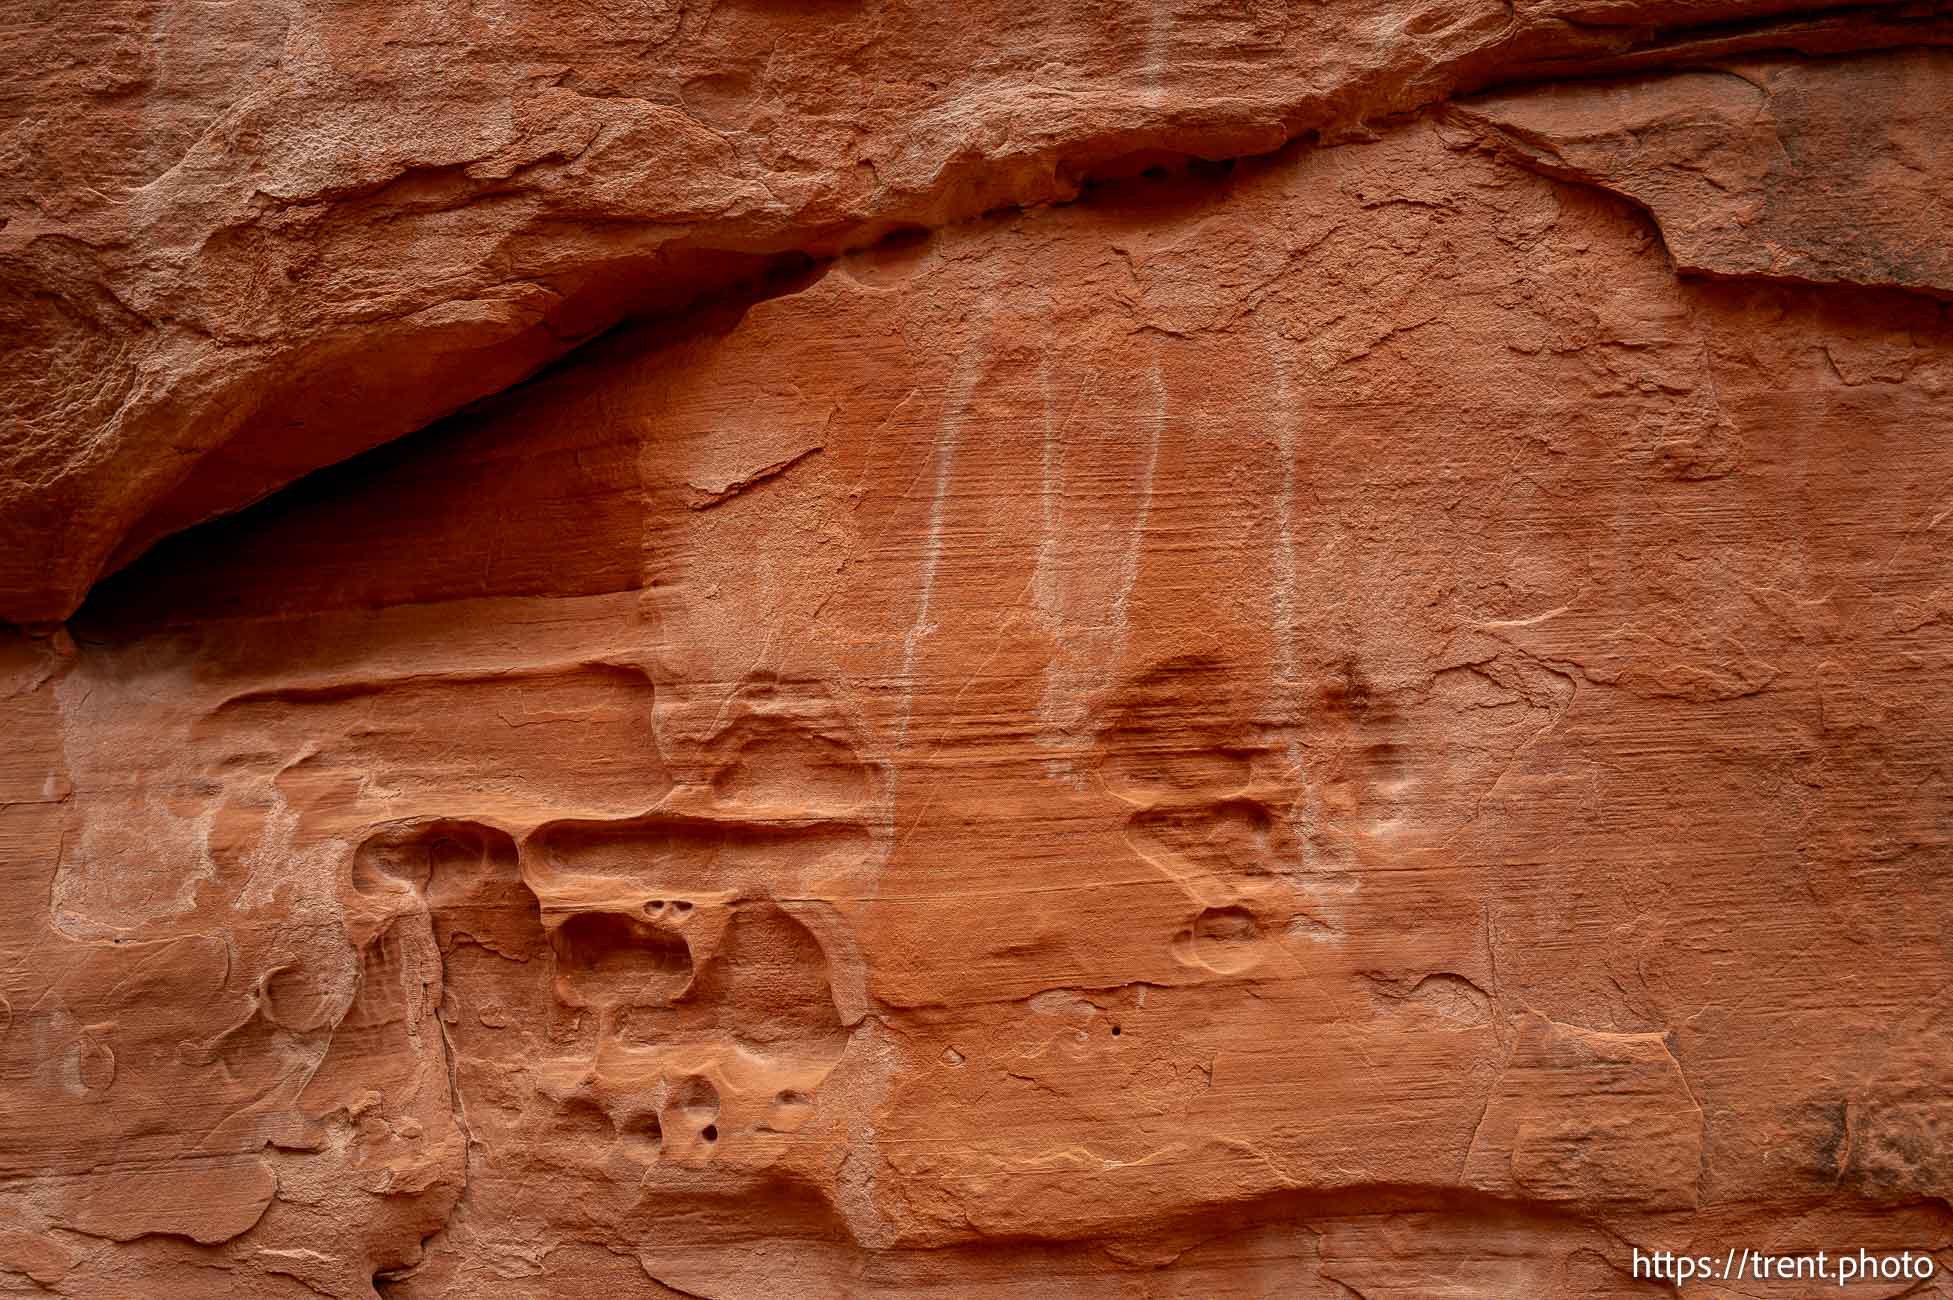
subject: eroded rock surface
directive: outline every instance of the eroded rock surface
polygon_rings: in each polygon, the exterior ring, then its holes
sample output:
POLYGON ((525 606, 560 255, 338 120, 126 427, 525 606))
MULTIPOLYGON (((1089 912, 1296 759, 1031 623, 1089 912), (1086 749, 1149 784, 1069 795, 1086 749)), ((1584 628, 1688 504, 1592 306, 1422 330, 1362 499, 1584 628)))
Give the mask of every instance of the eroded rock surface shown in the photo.
MULTIPOLYGON (((62 265, 134 314, 117 325, 32 288, 22 310, 82 341, 16 351, 18 614, 61 615, 108 558, 490 391, 508 391, 135 558, 64 625, 0 638, 0 1291, 85 1297, 1190 1296, 1593 1300, 1674 1292, 1631 1273, 1633 1251, 1931 1251, 1939 1279, 1862 1294, 1953 1295, 1953 950, 1946 737, 1953 732, 1953 316, 1946 303, 1948 156, 1935 114, 1953 82, 1932 6, 1794 15, 1762 4, 1433 11, 1200 7, 1144 26, 1052 8, 947 18, 853 6, 587 7, 542 30, 514 11, 200 12, 223 30, 99 27, 101 68, 43 50, 21 102, 126 113, 85 183, 47 156, 11 181, 36 209, 0 231, 18 285, 62 265), (692 292, 522 384, 510 382, 618 317, 692 292), (475 117, 400 111, 408 89, 475 117), (1445 102, 1521 69, 1533 84, 1445 102)), ((1691 1297, 1834 1293, 1694 1283, 1691 1297)))
MULTIPOLYGON (((1091 176, 1139 169, 1149 157, 1262 154, 1294 138, 1335 138, 1485 85, 1797 50, 1815 54, 1948 43, 1947 1, 1821 4, 1795 0, 1364 0, 1355 3, 1183 0, 1111 5, 620 0, 480 5, 358 0, 328 5, 115 0, 87 7, 31 0, 0 38, 12 75, 0 90, 0 393, 0 617, 17 622, 64 618, 93 580, 169 534, 497 391, 625 316, 672 306, 762 270, 771 258, 866 245, 886 232, 1068 197, 1091 176)), ((1847 141, 1877 132, 1879 115, 1915 113, 1929 144, 1935 117, 1899 90, 1848 116, 1847 141)), ((1811 195, 1847 191, 1859 178, 1848 144, 1831 140, 1822 159, 1811 195)), ((1869 201, 1911 205, 1899 140, 1880 149, 1896 188, 1869 201)))
POLYGON ((1944 235, 1953 224, 1953 139, 1945 128, 1953 112, 1953 52, 1914 50, 1851 60, 1738 62, 1698 72, 1565 85, 1473 100, 1456 108, 1456 120, 1486 126, 1520 163, 1620 193, 1651 209, 1680 271, 1710 275, 1893 286, 1953 299, 1953 247, 1944 235))

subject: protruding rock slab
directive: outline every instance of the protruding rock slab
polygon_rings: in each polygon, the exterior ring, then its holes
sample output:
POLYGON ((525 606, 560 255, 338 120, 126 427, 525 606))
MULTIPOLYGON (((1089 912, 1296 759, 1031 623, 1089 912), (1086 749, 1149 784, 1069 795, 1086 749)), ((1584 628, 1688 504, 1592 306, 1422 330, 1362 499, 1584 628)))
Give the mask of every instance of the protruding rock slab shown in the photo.
POLYGON ((1650 209, 1680 270, 1690 273, 1902 288, 1953 298, 1953 131, 1953 50, 1914 50, 1860 58, 1754 62, 1627 80, 1560 84, 1465 100, 1449 110, 1455 119, 1486 128, 1513 158, 1548 174, 1602 186, 1650 209))

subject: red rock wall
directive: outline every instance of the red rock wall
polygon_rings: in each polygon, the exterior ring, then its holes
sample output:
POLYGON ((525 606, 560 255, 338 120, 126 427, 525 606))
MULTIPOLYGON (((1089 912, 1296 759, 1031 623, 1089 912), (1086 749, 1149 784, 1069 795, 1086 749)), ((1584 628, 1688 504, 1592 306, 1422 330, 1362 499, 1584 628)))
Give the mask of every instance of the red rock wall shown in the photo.
MULTIPOLYGON (((555 16, 351 5, 209 30, 106 9, 80 55, 45 43, 14 92, 16 172, 0 260, 15 298, 5 613, 42 621, 0 640, 0 1096, 0 1292, 90 1297, 1141 1296, 1501 1300, 1674 1294, 1632 1273, 1634 1251, 1935 1251, 1938 1278, 1846 1294, 1953 1296, 1953 802, 1945 755, 1953 730, 1952 67, 1936 7, 1783 13, 1769 5, 1537 5, 1492 11, 1200 6, 1132 13, 614 4, 555 16), (158 537, 501 388, 468 409, 150 548, 158 537), (89 105, 92 154, 34 146, 69 102, 89 105)), ((1691 1282, 1688 1297, 1833 1295, 1835 1284, 1691 1282)))

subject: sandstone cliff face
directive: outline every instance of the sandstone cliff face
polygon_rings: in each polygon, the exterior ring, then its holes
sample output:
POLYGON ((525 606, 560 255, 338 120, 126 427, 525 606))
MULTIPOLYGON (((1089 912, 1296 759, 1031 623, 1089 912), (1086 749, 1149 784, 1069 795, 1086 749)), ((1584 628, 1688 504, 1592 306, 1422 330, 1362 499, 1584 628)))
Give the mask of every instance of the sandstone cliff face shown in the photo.
MULTIPOLYGON (((1271 151, 1292 138, 1337 139, 1485 85, 1700 63, 1762 52, 1944 47, 1953 31, 1947 0, 1338 0, 1154 0, 1146 5, 732 0, 541 0, 208 4, 185 0, 19 0, 26 10, 0 37, 12 75, 0 100, 0 316, 11 343, 0 363, 9 426, 0 447, 0 619, 63 618, 92 581, 170 533, 500 389, 627 315, 682 303, 784 253, 826 253, 899 230, 1075 195, 1081 181, 1154 153, 1220 158, 1271 151)), ((1844 74, 1773 97, 1802 147, 1784 167, 1752 101, 1718 100, 1728 150, 1793 207, 1778 225, 1828 225, 1836 216, 1808 197, 1852 192, 1871 157, 1890 213, 1944 172, 1932 106, 1908 102, 1918 85, 1844 74)), ((1680 204, 1701 205, 1675 177, 1707 123, 1666 132, 1684 151, 1653 170, 1680 204)), ((1653 103, 1630 108, 1618 129, 1645 128, 1653 103)), ((1929 208, 1909 233, 1943 244, 1929 208)), ((1743 213, 1717 197, 1723 226, 1743 213)))
MULTIPOLYGON (((0 261, 10 338, 0 568, 0 789, 0 1293, 91 1297, 1204 1296, 1489 1300, 1674 1294, 1630 1269, 1634 1251, 1932 1251, 1941 1275, 1846 1294, 1953 1296, 1953 789, 1953 406, 1953 67, 1943 7, 1621 3, 1114 7, 119 5, 16 30, 0 261)), ((1835 1283, 1693 1282, 1689 1297, 1829 1295, 1835 1283)))

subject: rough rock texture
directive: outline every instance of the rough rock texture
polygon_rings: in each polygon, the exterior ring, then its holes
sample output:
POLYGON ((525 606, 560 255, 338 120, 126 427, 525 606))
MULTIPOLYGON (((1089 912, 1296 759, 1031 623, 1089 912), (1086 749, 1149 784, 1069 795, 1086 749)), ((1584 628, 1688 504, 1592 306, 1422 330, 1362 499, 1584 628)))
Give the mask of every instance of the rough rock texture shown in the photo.
POLYGON ((1876 60, 1733 63, 1692 73, 1568 85, 1478 100, 1456 110, 1458 119, 1491 126, 1516 160, 1552 175, 1588 182, 1623 195, 1652 210, 1679 271, 1696 274, 1890 286, 1953 297, 1953 132, 1953 51, 1913 51, 1876 60))
MULTIPOLYGON (((18 619, 63 617, 104 566, 122 565, 67 622, 0 638, 0 1294, 134 1297, 1012 1296, 1580 1300, 1675 1293, 1630 1273, 1633 1250, 1935 1251, 1941 1277, 1845 1293, 1953 1297, 1953 776, 1953 443, 1952 60, 1935 5, 1785 14, 1764 3, 1153 9, 609 5, 541 8, 110 6, 62 37, 23 26, 2 265, 13 289, 3 588, 18 619), (163 535, 504 387, 463 412, 148 549, 163 535), (76 154, 46 147, 67 114, 100 123, 76 154), (516 379, 624 316, 638 316, 527 383, 516 379)), ((1832 1295, 1832 1284, 1696 1284, 1690 1297, 1832 1295)))
MULTIPOLYGON (((888 231, 1074 195, 1081 180, 1158 152, 1216 158, 1268 151, 1297 136, 1334 138, 1491 83, 1726 58, 1745 52, 1944 45, 1953 35, 1950 0, 1865 4, 1843 0, 1153 0, 1142 7, 1110 3, 584 0, 197 3, 193 0, 23 0, 27 12, 0 32, 9 78, 0 93, 0 384, 8 426, 0 432, 0 619, 63 618, 94 579, 170 533, 500 389, 626 315, 676 304, 752 271, 768 256, 867 244, 888 231)), ((1777 97, 1814 151, 1791 168, 1819 196, 1855 187, 1885 112, 1919 113, 1917 135, 1876 153, 1889 172, 1946 164, 1932 105, 1853 101, 1850 78, 1777 97), (1834 117, 1825 97, 1842 89, 1846 116, 1834 117)), ((1769 152, 1754 99, 1727 96, 1712 103, 1751 160, 1769 152)), ((1901 174, 1885 197, 1895 202, 1922 182, 1901 174)), ((1928 211, 1910 231, 1943 243, 1928 211)), ((1625 180, 1673 191, 1672 175, 1625 180)))

